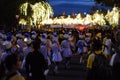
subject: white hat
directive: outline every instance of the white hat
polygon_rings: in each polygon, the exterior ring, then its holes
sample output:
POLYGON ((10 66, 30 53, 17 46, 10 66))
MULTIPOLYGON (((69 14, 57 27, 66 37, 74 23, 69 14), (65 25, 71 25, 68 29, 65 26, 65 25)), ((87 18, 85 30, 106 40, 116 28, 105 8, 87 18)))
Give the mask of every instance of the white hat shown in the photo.
POLYGON ((58 41, 58 37, 53 37, 52 41, 58 41))
POLYGON ((20 37, 19 38, 23 36, 21 35, 23 34, 20 33, 16 34, 16 37, 20 37))
POLYGON ((52 38, 53 41, 58 41, 58 37, 57 33, 53 33, 52 38))
POLYGON ((68 34, 64 34, 64 38, 69 38, 69 35, 68 34))
POLYGON ((31 38, 34 39, 38 36, 36 35, 32 35, 31 38))
POLYGON ((26 44, 31 44, 32 41, 31 38, 24 38, 24 42, 28 43, 26 44))
POLYGON ((37 37, 37 33, 34 31, 32 31, 31 34, 31 38, 34 39, 37 37))
POLYGON ((38 34, 34 31, 30 32, 33 34, 38 34))
POLYGON ((3 34, 2 37, 4 39, 6 39, 7 35, 6 37, 6 34, 3 34))
POLYGON ((73 36, 69 36, 69 39, 67 40, 72 41, 73 40, 73 36))
POLYGON ((4 41, 3 44, 4 47, 5 45, 5 49, 10 49, 12 47, 12 43, 9 41, 4 41))
POLYGON ((67 34, 71 35, 73 33, 71 31, 67 34))

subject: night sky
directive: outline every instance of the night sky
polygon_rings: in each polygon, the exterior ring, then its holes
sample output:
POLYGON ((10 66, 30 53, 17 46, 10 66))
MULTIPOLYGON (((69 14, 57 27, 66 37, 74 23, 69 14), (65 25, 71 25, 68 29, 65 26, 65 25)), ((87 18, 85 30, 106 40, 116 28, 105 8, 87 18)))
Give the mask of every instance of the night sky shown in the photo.
MULTIPOLYGON (((64 12, 66 12, 67 15, 69 15, 73 12, 77 14, 80 13, 90 13, 92 8, 95 6, 95 2, 92 0, 49 0, 49 2, 51 5, 54 11, 54 15, 60 15, 64 12)), ((97 7, 101 8, 105 7, 103 8, 108 9, 110 8, 104 6, 98 5, 97 6, 97 7)))

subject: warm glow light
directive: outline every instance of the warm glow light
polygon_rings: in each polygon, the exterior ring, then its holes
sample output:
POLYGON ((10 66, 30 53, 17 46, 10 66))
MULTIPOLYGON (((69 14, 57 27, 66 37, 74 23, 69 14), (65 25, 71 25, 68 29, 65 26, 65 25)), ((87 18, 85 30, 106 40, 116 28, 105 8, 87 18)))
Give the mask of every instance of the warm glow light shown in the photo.
POLYGON ((26 25, 27 23, 28 22, 23 19, 20 19, 19 24, 26 25))
MULTIPOLYGON (((106 15, 104 15, 101 13, 98 12, 100 11, 97 11, 93 14, 92 15, 88 14, 85 14, 87 15, 83 18, 81 14, 80 13, 76 15, 76 18, 71 18, 69 14, 67 18, 65 18, 62 16, 61 15, 58 19, 57 17, 53 19, 50 18, 50 17, 53 13, 52 7, 47 3, 43 2, 43 3, 40 2, 33 5, 31 3, 30 5, 32 9, 33 13, 31 17, 33 18, 31 19, 32 21, 35 25, 39 24, 43 25, 47 24, 54 25, 74 25, 78 24, 83 25, 98 25, 105 26, 106 24, 106 22, 107 20, 110 25, 116 25, 116 26, 120 24, 119 21, 120 23, 120 10, 116 7, 115 7, 110 11, 109 9, 106 15)), ((26 16, 27 16, 27 8, 29 3, 25 3, 19 8, 21 9, 21 13, 26 16)), ((84 27, 79 27, 80 30, 84 29, 84 27)), ((23 24, 25 21, 21 20, 23 21, 19 22, 23 24)))
POLYGON ((85 28, 85 26, 78 26, 77 29, 80 30, 84 30, 85 28))
POLYGON ((119 25, 120 17, 120 10, 116 7, 115 7, 111 10, 113 11, 109 11, 108 9, 107 15, 105 17, 108 22, 112 25, 119 25))
POLYGON ((27 16, 27 10, 29 2, 28 4, 27 2, 23 4, 22 5, 20 8, 20 13, 21 13, 26 16, 27 16))
POLYGON ((31 18, 27 20, 31 20, 28 22, 32 22, 30 24, 31 26, 33 22, 35 25, 43 23, 46 21, 47 23, 49 20, 50 15, 54 14, 53 13, 53 10, 51 6, 46 2, 39 2, 33 5, 29 3, 25 3, 21 5, 20 9, 20 13, 25 16, 28 16, 28 11, 27 13, 28 6, 29 4, 33 12, 33 14, 28 18, 31 18), (48 21, 47 21, 47 20, 48 20, 48 21))

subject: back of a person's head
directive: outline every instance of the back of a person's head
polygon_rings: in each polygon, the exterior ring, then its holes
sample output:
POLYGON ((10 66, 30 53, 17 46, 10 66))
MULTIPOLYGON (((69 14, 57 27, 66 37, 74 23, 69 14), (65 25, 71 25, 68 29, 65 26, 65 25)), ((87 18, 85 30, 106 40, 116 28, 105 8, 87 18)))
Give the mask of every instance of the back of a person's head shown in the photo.
POLYGON ((98 39, 93 39, 93 41, 92 48, 96 51, 97 50, 101 50, 102 48, 102 41, 98 39))
POLYGON ((120 43, 120 26, 116 31, 116 35, 115 33, 116 38, 116 42, 120 45, 119 41, 120 43))
POLYGON ((114 46, 116 52, 119 53, 120 53, 120 26, 116 28, 115 33, 115 38, 116 44, 114 46))
POLYGON ((10 71, 12 70, 14 65, 16 66, 17 65, 18 57, 16 54, 11 54, 13 55, 8 55, 5 60, 5 64, 7 69, 10 71))
POLYGON ((36 51, 37 50, 40 48, 40 41, 35 40, 35 41, 32 42, 33 47, 36 51))

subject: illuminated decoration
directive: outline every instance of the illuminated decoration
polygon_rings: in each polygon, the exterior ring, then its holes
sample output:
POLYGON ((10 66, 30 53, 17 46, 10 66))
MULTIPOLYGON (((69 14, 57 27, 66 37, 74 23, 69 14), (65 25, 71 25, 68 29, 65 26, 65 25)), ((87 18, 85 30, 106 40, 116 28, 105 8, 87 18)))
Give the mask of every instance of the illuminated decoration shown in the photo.
POLYGON ((49 20, 50 15, 54 14, 53 13, 53 10, 51 6, 46 2, 39 2, 33 5, 29 3, 25 2, 27 3, 22 4, 20 7, 20 13, 26 17, 27 17, 29 13, 28 10, 29 5, 30 6, 31 10, 33 13, 32 12, 31 17, 30 15, 28 20, 30 21, 27 21, 31 23, 28 25, 32 25, 33 22, 36 26, 38 23, 38 25, 43 23, 48 20, 49 20))
POLYGON ((92 19, 93 17, 89 14, 87 14, 85 18, 83 20, 83 24, 92 24, 93 20, 92 19))
POLYGON ((105 25, 106 23, 105 19, 103 14, 99 14, 97 11, 94 15, 93 13, 93 24, 96 25, 96 24, 101 25, 105 25))
POLYGON ((105 17, 107 21, 108 21, 110 25, 119 25, 120 19, 120 9, 119 11, 118 7, 114 7, 111 12, 110 10, 109 12, 109 9, 105 17))
MULTIPOLYGON (((38 2, 40 3, 36 3, 35 5, 30 4, 31 7, 33 12, 32 17, 32 19, 31 19, 34 24, 36 25, 37 24, 44 25, 48 24, 46 25, 64 25, 62 26, 67 25, 79 25, 77 24, 82 25, 98 25, 105 26, 107 24, 106 21, 109 22, 107 23, 113 26, 113 25, 115 26, 120 25, 120 12, 119 8, 115 7, 110 11, 109 9, 106 15, 105 15, 101 13, 99 13, 98 9, 94 14, 90 15, 92 14, 86 14, 85 18, 84 16, 83 18, 81 13, 75 15, 77 16, 75 18, 71 18, 71 17, 69 14, 68 17, 65 18, 64 16, 60 16, 58 19, 58 17, 52 18, 49 17, 52 15, 53 15, 53 11, 51 7, 48 3, 42 2, 44 3, 38 2)), ((28 4, 29 3, 24 3, 21 7, 21 13, 25 15, 27 15, 26 9, 28 8, 26 8, 28 4)))
POLYGON ((23 19, 20 19, 19 24, 26 25, 27 23, 28 22, 23 19))
POLYGON ((84 25, 98 25, 105 26, 106 24, 106 22, 107 20, 110 25, 116 25, 116 26, 120 24, 119 21, 120 23, 120 10, 116 7, 114 7, 110 12, 109 9, 106 15, 104 15, 101 13, 99 13, 98 9, 93 15, 87 14, 86 15, 83 19, 80 12, 78 15, 77 13, 76 18, 71 18, 69 14, 67 18, 65 18, 62 16, 60 16, 59 18, 55 17, 57 18, 47 20, 42 22, 44 24, 42 25, 47 24, 55 24, 59 25, 57 24, 62 25, 60 24, 65 25, 79 24, 84 25))
POLYGON ((85 26, 77 26, 77 29, 80 30, 84 30, 85 28, 85 26))
POLYGON ((26 16, 27 16, 27 12, 28 4, 30 3, 26 3, 22 4, 22 6, 20 8, 20 13, 21 13, 26 16))

